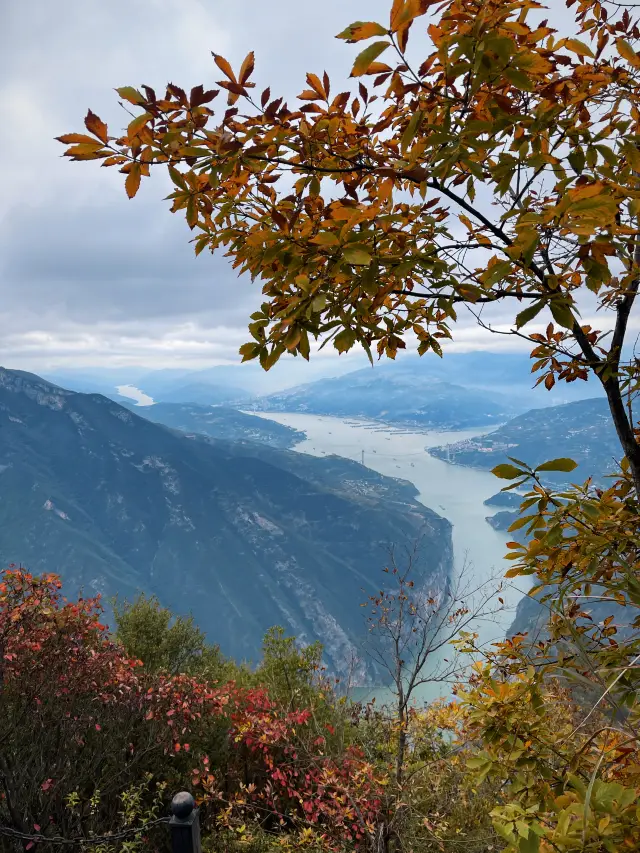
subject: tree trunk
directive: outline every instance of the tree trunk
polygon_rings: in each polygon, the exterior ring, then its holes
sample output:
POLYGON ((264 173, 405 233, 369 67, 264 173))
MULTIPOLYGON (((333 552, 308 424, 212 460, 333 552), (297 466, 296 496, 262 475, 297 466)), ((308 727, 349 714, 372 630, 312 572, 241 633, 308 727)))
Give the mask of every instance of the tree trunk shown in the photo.
POLYGON ((606 393, 614 425, 622 448, 629 463, 630 471, 636 489, 636 495, 640 500, 640 446, 637 442, 634 433, 633 424, 629 421, 617 378, 611 378, 602 383, 606 393))
POLYGON ((398 744, 396 760, 396 781, 399 788, 402 784, 405 754, 407 742, 405 724, 405 719, 403 718, 399 721, 400 727, 400 731, 398 740, 398 744))

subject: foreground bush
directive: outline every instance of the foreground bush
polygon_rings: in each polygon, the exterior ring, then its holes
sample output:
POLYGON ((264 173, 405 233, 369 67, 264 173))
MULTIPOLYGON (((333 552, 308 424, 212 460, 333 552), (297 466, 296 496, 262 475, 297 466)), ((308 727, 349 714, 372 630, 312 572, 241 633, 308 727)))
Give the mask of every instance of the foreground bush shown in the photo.
POLYGON ((128 657, 123 647, 112 640, 100 620, 101 607, 98 599, 70 602, 61 597, 61 582, 53 575, 38 577, 14 568, 3 571, 0 589, 0 772, 1 776, 0 825, 20 832, 83 838, 113 832, 132 822, 141 823, 166 808, 172 792, 185 787, 194 790, 203 806, 204 833, 215 827, 238 828, 251 819, 262 830, 310 842, 314 837, 327 848, 360 844, 373 833, 381 803, 380 786, 373 768, 352 745, 337 756, 328 754, 327 742, 336 733, 331 725, 315 719, 312 708, 279 705, 264 688, 207 682, 185 674, 169 674, 161 668, 146 669, 142 662, 128 657))

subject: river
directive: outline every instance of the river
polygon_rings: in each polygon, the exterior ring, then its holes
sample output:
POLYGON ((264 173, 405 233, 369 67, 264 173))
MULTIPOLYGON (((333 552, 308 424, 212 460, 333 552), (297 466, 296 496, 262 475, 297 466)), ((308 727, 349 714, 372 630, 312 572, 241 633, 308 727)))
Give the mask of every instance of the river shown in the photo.
MULTIPOLYGON (((503 484, 488 472, 454 465, 430 456, 424 448, 450 443, 489 432, 486 427, 473 430, 420 432, 350 419, 291 413, 250 412, 304 432, 307 438, 294 446, 296 451, 318 456, 333 454, 363 462, 368 467, 382 474, 411 481, 419 491, 418 500, 450 521, 453 527, 454 569, 458 572, 466 561, 468 578, 475 584, 503 572, 509 564, 504 559, 508 534, 494 530, 484 519, 497 510, 483 505, 483 501, 498 491, 503 484)), ((507 582, 500 594, 505 604, 493 621, 480 623, 473 626, 483 644, 503 638, 513 620, 516 604, 527 589, 521 580, 518 586, 507 582)), ((421 699, 433 698, 441 692, 440 687, 434 687, 422 693, 421 699)))

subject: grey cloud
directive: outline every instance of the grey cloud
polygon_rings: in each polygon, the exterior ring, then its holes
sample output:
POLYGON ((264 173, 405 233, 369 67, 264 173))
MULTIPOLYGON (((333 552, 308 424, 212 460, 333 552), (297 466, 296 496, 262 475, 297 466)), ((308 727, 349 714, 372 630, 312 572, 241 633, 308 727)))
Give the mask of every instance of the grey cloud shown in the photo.
POLYGON ((207 320, 212 325, 242 324, 260 302, 260 286, 246 277, 240 278, 221 255, 195 258, 189 232, 181 216, 172 216, 162 204, 140 200, 130 203, 123 199, 121 210, 114 210, 115 205, 93 208, 61 206, 53 216, 51 210, 40 208, 32 212, 20 211, 3 230, 0 246, 4 310, 27 316, 35 309, 33 316, 36 321, 47 311, 61 312, 60 320, 90 324, 102 321, 125 322, 133 318, 144 318, 150 322, 171 319, 177 324, 189 319, 207 320))
MULTIPOLYGON (((186 87, 202 82, 211 86, 220 76, 209 51, 222 52, 236 67, 250 49, 256 50, 256 83, 290 99, 304 87, 305 71, 329 71, 335 92, 344 87, 357 48, 335 40, 334 35, 353 20, 387 20, 390 0, 324 0, 320 4, 288 0, 113 0, 18 0, 3 4, 0 38, 0 109, 3 115, 3 155, 0 165, 0 309, 2 361, 36 369, 39 363, 137 363, 150 365, 203 364, 237 357, 237 346, 245 340, 247 316, 260 301, 260 285, 238 277, 223 256, 195 258, 183 218, 168 213, 167 182, 159 176, 145 183, 135 201, 127 201, 119 173, 89 164, 71 164, 60 157, 63 148, 52 137, 82 128, 82 119, 89 106, 117 130, 129 119, 118 105, 113 86, 147 83, 161 90, 170 79, 186 87)), ((463 317, 458 346, 472 348, 488 337, 463 317)), ((320 357, 323 365, 335 364, 335 353, 327 348, 320 357)), ((420 51, 419 27, 412 42, 420 51)))

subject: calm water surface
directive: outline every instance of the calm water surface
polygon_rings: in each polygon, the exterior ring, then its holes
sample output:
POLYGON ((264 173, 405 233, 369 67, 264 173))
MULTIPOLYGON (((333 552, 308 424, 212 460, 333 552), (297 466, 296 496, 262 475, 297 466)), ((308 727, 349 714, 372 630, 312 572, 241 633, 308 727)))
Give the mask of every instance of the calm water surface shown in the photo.
MULTIPOLYGON (((446 444, 489 432, 486 427, 476 430, 416 432, 348 419, 291 413, 253 413, 305 432, 307 438, 294 447, 296 451, 318 456, 334 454, 361 462, 363 458, 366 466, 382 474, 411 481, 419 491, 418 500, 452 522, 455 567, 458 571, 466 560, 469 564, 469 576, 474 582, 484 580, 506 569, 508 563, 503 559, 509 534, 493 530, 485 519, 497 510, 483 505, 483 501, 498 491, 503 484, 488 472, 453 465, 430 456, 424 448, 446 444)), ((515 606, 525 590, 521 581, 518 589, 514 585, 505 586, 500 594, 506 605, 493 622, 480 623, 473 626, 484 643, 503 638, 513 619, 515 606)), ((440 695, 441 687, 429 686, 420 698, 425 699, 440 695)))

